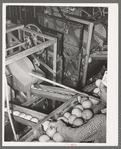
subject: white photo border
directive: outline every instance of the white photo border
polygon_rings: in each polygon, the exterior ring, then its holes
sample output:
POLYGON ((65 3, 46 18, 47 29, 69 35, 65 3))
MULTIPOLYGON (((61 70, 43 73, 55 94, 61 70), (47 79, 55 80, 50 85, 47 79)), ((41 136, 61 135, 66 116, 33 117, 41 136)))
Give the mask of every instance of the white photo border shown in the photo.
MULTIPOLYGON (((5 66, 5 36, 6 12, 6 5, 21 5, 36 6, 34 5, 41 6, 67 6, 84 6, 89 7, 93 6, 98 7, 108 7, 109 14, 108 17, 108 81, 107 110, 107 136, 106 143, 73 143, 75 142, 67 143, 46 143, 24 142, 24 145, 20 142, 4 142, 4 112, 2 114, 2 131, 3 129, 2 138, 2 145, 5 146, 118 146, 118 101, 118 52, 118 3, 65 3, 16 3, 3 3, 2 10, 3 13, 2 18, 2 41, 3 45, 2 50, 2 76, 5 77, 5 73, 4 75, 5 70, 4 66, 5 66)), ((2 101, 4 101, 5 93, 4 88, 5 88, 4 84, 4 80, 3 78, 2 80, 2 90, 3 96, 2 101)), ((2 102, 2 111, 4 111, 4 106, 4 102, 2 102)))

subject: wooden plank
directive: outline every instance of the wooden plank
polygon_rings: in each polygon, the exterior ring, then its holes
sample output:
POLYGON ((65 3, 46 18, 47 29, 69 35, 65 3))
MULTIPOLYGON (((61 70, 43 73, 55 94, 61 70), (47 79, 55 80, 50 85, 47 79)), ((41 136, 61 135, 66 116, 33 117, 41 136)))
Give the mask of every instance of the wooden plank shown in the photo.
POLYGON ((91 25, 89 24, 92 22, 88 21, 78 18, 75 17, 70 15, 71 14, 66 14, 66 15, 68 18, 69 19, 76 22, 88 25, 91 25))
POLYGON ((89 56, 97 60, 107 60, 107 55, 102 55, 96 54, 92 54, 89 56))
POLYGON ((37 36, 45 38, 50 40, 54 40, 56 44, 57 40, 56 38, 55 38, 42 33, 34 31, 35 30, 31 30, 27 28, 23 28, 22 30, 30 33, 33 34, 37 35, 37 36))
POLYGON ((57 63, 57 43, 54 44, 53 55, 53 73, 54 71, 53 76, 53 81, 57 82, 56 81, 56 77, 57 63))
POLYGON ((69 98, 70 100, 71 95, 65 95, 61 94, 53 93, 46 91, 41 90, 43 91, 39 90, 30 88, 32 89, 30 90, 32 94, 46 98, 59 101, 64 102, 66 102, 69 98))
POLYGON ((49 66, 39 59, 38 58, 38 63, 39 61, 41 65, 42 65, 47 69, 53 74, 54 72, 49 66))
POLYGON ((19 106, 14 104, 10 104, 11 109, 16 110, 18 110, 20 112, 24 112, 25 114, 29 114, 33 117, 35 117, 39 119, 39 120, 42 119, 48 115, 46 114, 32 110, 24 107, 19 106))
POLYGON ((63 88, 51 86, 40 84, 40 86, 41 88, 49 91, 53 91, 59 93, 64 93, 68 95, 75 95, 76 93, 71 91, 67 89, 63 89, 63 88))
POLYGON ((83 70, 82 83, 82 87, 84 87, 86 83, 87 74, 88 66, 88 61, 90 53, 91 40, 92 36, 93 28, 94 24, 93 23, 90 23, 89 27, 88 25, 88 36, 89 34, 87 43, 86 47, 86 51, 85 64, 83 70))
POLYGON ((33 99, 32 97, 28 99, 25 103, 22 104, 22 106, 26 107, 31 105, 33 103, 37 101, 38 99, 42 100, 43 99, 41 97, 37 96, 34 95, 33 99), (40 98, 41 98, 41 99, 40 99, 40 98))
POLYGON ((8 51, 15 48, 22 46, 23 46, 27 43, 25 41, 24 43, 18 44, 16 42, 16 45, 6 49, 6 51, 8 51))
POLYGON ((7 65, 21 59, 36 52, 45 48, 54 44, 56 42, 54 41, 47 41, 41 44, 42 45, 38 45, 36 46, 21 52, 6 59, 5 64, 6 65, 7 65))
POLYGON ((6 32, 7 33, 20 29, 24 28, 24 25, 19 25, 21 24, 18 25, 11 23, 10 27, 7 27, 6 32))
POLYGON ((24 125, 34 127, 36 123, 30 121, 19 117, 17 116, 13 116, 14 120, 24 125))
POLYGON ((56 85, 60 87, 62 87, 69 90, 74 92, 82 96, 87 96, 85 97, 92 98, 90 97, 94 98, 96 98, 94 99, 100 101, 100 99, 94 97, 85 93, 83 93, 74 89, 67 86, 61 84, 48 79, 43 77, 38 73, 36 72, 32 72, 34 73, 27 73, 30 75, 34 77, 36 77, 41 80, 45 81, 54 85, 56 85))
MULTIPOLYGON (((15 121, 20 123, 24 125, 31 126, 31 127, 35 126, 36 123, 30 121, 17 116, 13 115, 12 116, 15 121)), ((8 113, 6 112, 5 111, 5 116, 8 117, 8 113)))
MULTIPOLYGON (((9 33, 14 40, 18 43, 21 44, 22 42, 18 39, 11 33, 9 33)), ((23 48, 26 49, 25 45, 22 45, 23 48)), ((24 43, 26 43, 25 41, 24 43)))

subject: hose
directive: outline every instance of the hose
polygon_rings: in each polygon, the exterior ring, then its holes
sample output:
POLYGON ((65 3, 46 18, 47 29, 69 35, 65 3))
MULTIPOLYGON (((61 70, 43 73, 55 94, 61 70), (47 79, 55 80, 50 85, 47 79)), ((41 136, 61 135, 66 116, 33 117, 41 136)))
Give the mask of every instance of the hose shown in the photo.
POLYGON ((6 98, 7 110, 9 119, 10 121, 11 126, 14 136, 16 142, 17 140, 17 135, 15 131, 15 130, 12 119, 10 112, 9 105, 9 100, 7 86, 7 80, 5 76, 5 80, 6 94, 7 95, 6 98))

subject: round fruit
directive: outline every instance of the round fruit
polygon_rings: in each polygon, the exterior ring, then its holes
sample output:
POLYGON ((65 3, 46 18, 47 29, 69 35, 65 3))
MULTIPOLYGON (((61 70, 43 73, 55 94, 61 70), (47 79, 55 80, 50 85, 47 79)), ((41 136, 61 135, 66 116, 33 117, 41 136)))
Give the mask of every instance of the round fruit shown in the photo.
POLYGON ((42 135, 39 137, 39 141, 42 142, 46 142, 51 139, 50 138, 48 135, 47 135, 42 135))
POLYGON ((35 139, 33 140, 31 141, 33 142, 40 142, 36 139, 35 139))
POLYGON ((68 119, 66 117, 62 116, 63 117, 60 117, 56 120, 62 120, 66 123, 68 123, 68 119))
POLYGON ((98 88, 96 88, 92 91, 96 94, 98 94, 99 91, 100 93, 100 89, 98 88))
POLYGON ((102 80, 101 79, 97 79, 99 80, 96 80, 95 84, 98 88, 99 87, 102 80))
POLYGON ((93 62, 92 61, 92 57, 89 57, 88 62, 89 63, 93 62))
POLYGON ((18 116, 19 116, 20 112, 18 111, 13 111, 13 115, 18 116))
POLYGON ((31 120, 32 122, 37 123, 38 123, 39 120, 37 118, 33 117, 31 120))
POLYGON ((74 115, 78 116, 76 117, 81 117, 82 115, 82 111, 78 108, 74 108, 71 113, 74 115))
POLYGON ((92 102, 89 100, 85 100, 84 102, 83 100, 82 106, 85 108, 91 108, 92 106, 92 102))
POLYGON ((32 116, 30 115, 26 115, 24 118, 27 120, 31 120, 32 118, 32 116))
POLYGON ((84 122, 82 118, 76 118, 73 123, 73 125, 78 126, 76 127, 83 125, 84 122))
POLYGON ((88 99, 94 104, 98 104, 100 102, 98 100, 91 98, 88 99))
POLYGON ((25 113, 21 113, 20 112, 19 117, 23 118, 27 115, 25 113))
POLYGON ((79 108, 82 112, 84 110, 83 106, 79 104, 74 107, 75 108, 79 108))
POLYGON ((64 140, 64 138, 57 132, 56 132, 53 137, 53 140, 57 142, 63 142, 64 140))
POLYGON ((81 105, 85 100, 89 100, 88 99, 87 97, 83 97, 81 100, 81 105))
POLYGON ((71 115, 68 120, 69 123, 72 124, 73 124, 74 119, 78 117, 75 115, 71 115))
POLYGON ((49 126, 46 131, 46 134, 50 137, 52 138, 56 131, 57 130, 53 127, 49 128, 49 126))
POLYGON ((67 118, 68 119, 69 118, 71 114, 69 112, 65 112, 63 116, 67 118))
POLYGON ((49 140, 46 142, 56 142, 53 140, 49 140))
POLYGON ((46 131, 49 125, 50 121, 46 121, 41 125, 43 125, 44 131, 46 131))
POLYGON ((79 96, 77 97, 78 103, 81 103, 81 96, 79 96))
POLYGON ((83 119, 88 120, 92 118, 94 114, 93 113, 90 109, 87 109, 83 111, 82 115, 83 119))

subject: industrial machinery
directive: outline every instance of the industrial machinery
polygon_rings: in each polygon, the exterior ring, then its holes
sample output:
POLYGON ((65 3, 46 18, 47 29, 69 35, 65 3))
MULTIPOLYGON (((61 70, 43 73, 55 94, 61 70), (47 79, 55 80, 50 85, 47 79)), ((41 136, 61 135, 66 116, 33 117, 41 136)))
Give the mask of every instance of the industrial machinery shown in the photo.
MULTIPOLYGON (((57 39, 48 35, 44 34, 40 31, 31 29, 31 25, 24 27, 24 25, 18 25, 14 24, 7 20, 6 27, 6 52, 5 67, 6 73, 5 71, 6 85, 6 93, 7 93, 5 101, 5 109, 7 105, 7 110, 5 110, 5 121, 9 116, 9 119, 12 115, 13 120, 26 126, 26 130, 21 133, 18 133, 15 140, 15 135, 13 140, 18 141, 30 142, 31 141, 38 136, 42 135, 42 125, 46 120, 51 119, 56 119, 65 112, 75 105, 77 101, 77 96, 86 97, 94 100, 99 102, 100 104, 100 100, 87 94, 79 92, 75 90, 60 84, 61 83, 57 83, 56 76, 58 73, 62 73, 62 67, 59 71, 57 68, 57 62, 62 61, 62 57, 59 57, 57 50, 57 39), (48 52, 46 47, 53 45, 53 51, 49 51, 53 60, 53 67, 51 68, 45 63, 40 59, 43 53, 43 57, 46 57, 48 52), (46 79, 46 75, 41 69, 40 65, 42 65, 48 69, 52 74, 52 80, 46 79), (11 97, 14 93, 14 95, 10 100, 9 93, 11 97)), ((95 113, 98 112, 100 105, 93 105, 93 109, 95 113)))

